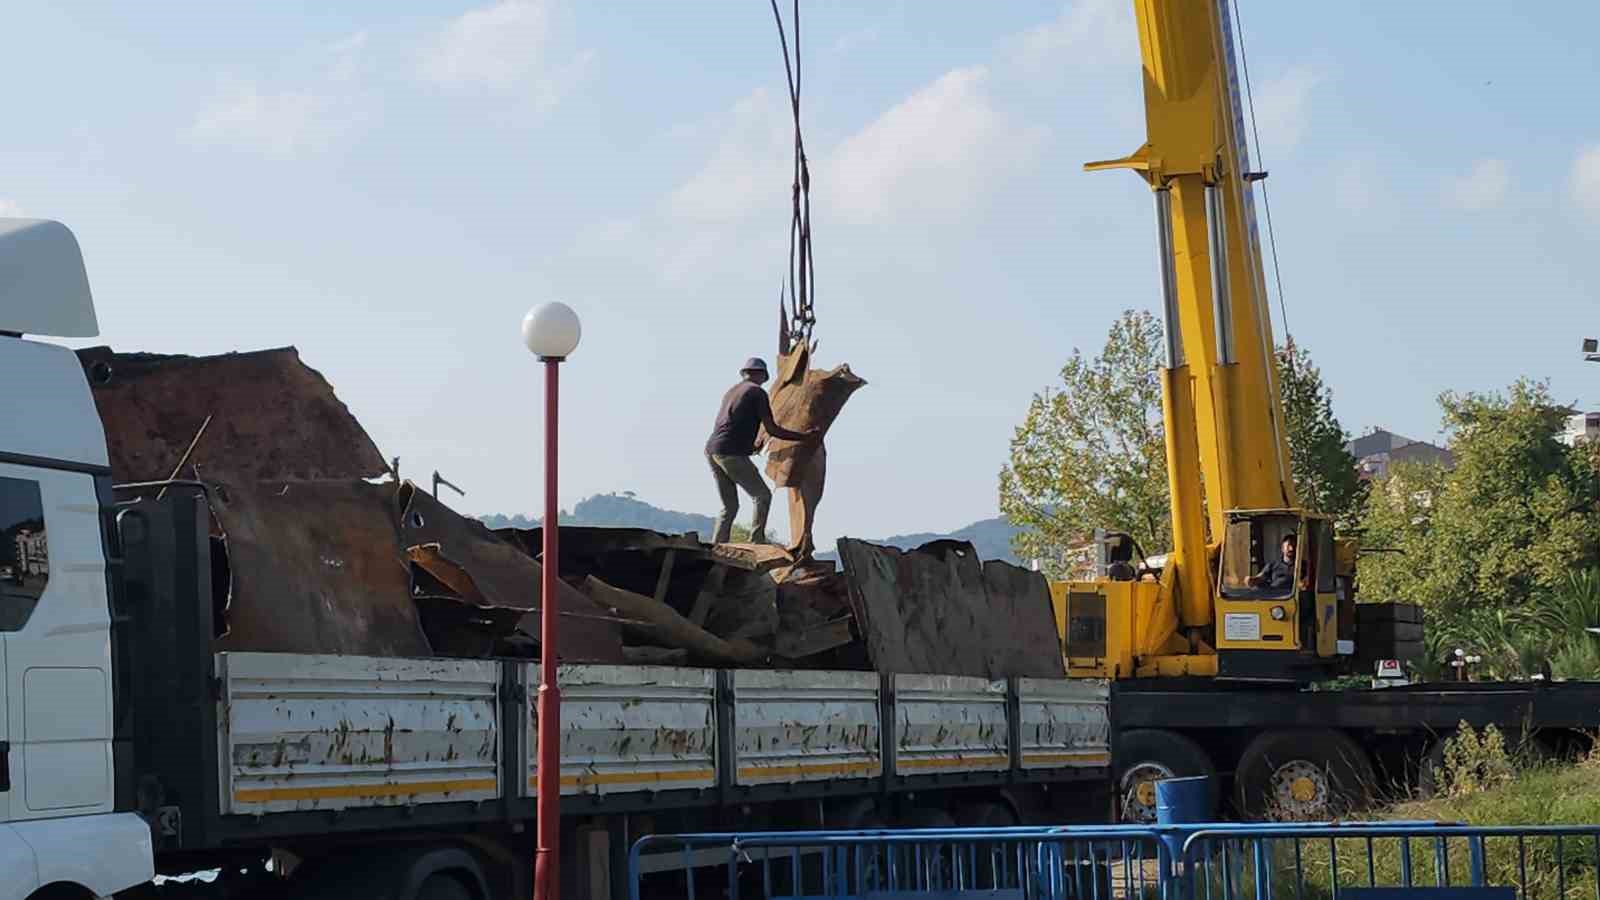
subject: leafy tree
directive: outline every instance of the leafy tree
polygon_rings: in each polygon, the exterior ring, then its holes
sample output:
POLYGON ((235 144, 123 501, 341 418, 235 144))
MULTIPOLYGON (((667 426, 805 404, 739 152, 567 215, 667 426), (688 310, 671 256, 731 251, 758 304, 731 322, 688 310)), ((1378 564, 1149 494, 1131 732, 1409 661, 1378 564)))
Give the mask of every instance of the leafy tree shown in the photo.
POLYGON ((1600 563, 1600 474, 1590 458, 1590 448, 1564 446, 1557 437, 1565 411, 1551 401, 1547 384, 1523 379, 1503 393, 1444 394, 1440 400, 1455 466, 1448 472, 1434 466, 1399 466, 1372 492, 1364 522, 1364 545, 1400 551, 1366 557, 1362 564, 1362 590, 1367 596, 1421 603, 1431 609, 1433 626, 1446 633, 1517 633, 1521 616, 1567 587, 1572 573, 1600 563))
MULTIPOLYGON (((1060 372, 1061 385, 1035 395, 1012 440, 1010 463, 1000 473, 1000 510, 1021 531, 1012 541, 1019 558, 1041 558, 1054 576, 1087 562, 1087 555, 1071 558, 1070 549, 1085 544, 1096 528, 1129 532, 1149 554, 1171 548, 1170 517, 1160 383, 1157 371, 1163 351, 1162 325, 1150 312, 1129 310, 1113 324, 1101 355, 1088 359, 1077 349, 1060 372)), ((1332 395, 1306 353, 1290 344, 1278 351, 1293 473, 1303 504, 1350 521, 1357 517, 1366 492, 1356 473, 1356 461, 1344 448, 1346 437, 1332 411, 1332 395)))
POLYGON ((1356 458, 1347 450, 1348 436, 1332 411, 1332 392, 1323 381, 1320 370, 1291 339, 1277 349, 1277 360, 1292 474, 1300 502, 1307 509, 1333 516, 1339 525, 1352 526, 1359 521, 1365 504, 1368 486, 1358 475, 1356 458))
POLYGON ((1010 462, 1000 473, 1001 512, 1022 531, 1012 540, 1018 557, 1042 559, 1053 574, 1063 574, 1069 549, 1086 541, 1097 527, 1131 533, 1149 553, 1161 552, 1171 544, 1160 383, 1157 373, 1162 344, 1162 326, 1150 312, 1124 311, 1112 327, 1101 354, 1090 359, 1077 349, 1060 372, 1061 385, 1035 395, 1011 442, 1010 462))

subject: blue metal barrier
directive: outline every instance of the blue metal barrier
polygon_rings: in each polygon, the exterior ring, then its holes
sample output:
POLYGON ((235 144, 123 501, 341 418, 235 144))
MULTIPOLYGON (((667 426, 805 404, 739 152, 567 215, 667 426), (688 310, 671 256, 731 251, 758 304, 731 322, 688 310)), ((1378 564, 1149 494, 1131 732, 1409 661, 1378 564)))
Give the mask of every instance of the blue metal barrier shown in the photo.
POLYGON ((979 829, 874 830, 663 835, 642 837, 629 852, 631 900, 668 896, 688 900, 759 898, 869 898, 879 900, 1331 900, 1600 900, 1600 827, 1481 828, 1426 822, 1348 824, 1118 826, 979 829))
POLYGON ((1186 837, 1182 859, 1181 900, 1383 900, 1401 895, 1434 900, 1535 900, 1600 900, 1600 826, 1475 827, 1437 823, 1396 822, 1329 825, 1202 827, 1186 837))
POLYGON ((646 836, 634 844, 629 857, 630 899, 641 900, 656 896, 682 898, 852 898, 938 900, 981 897, 990 900, 1114 900, 1118 897, 1155 895, 1159 888, 1158 873, 1171 865, 1171 858, 1150 827, 1109 826, 1098 828, 1044 828, 872 830, 741 834, 735 833, 646 836), (677 858, 676 866, 643 865, 649 856, 677 858))

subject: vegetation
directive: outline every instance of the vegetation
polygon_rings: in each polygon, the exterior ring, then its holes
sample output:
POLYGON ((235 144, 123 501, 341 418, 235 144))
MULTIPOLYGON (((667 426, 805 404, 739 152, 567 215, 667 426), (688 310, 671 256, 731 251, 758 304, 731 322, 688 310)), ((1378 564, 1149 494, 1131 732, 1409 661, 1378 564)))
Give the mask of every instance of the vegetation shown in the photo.
POLYGON ((1332 392, 1323 381, 1320 369, 1290 340, 1276 351, 1293 478, 1300 501, 1306 508, 1334 516, 1339 527, 1355 526, 1364 513, 1369 486, 1359 475, 1354 459, 1347 448, 1349 438, 1332 410, 1332 392))
MULTIPOLYGON (((1436 798, 1407 802, 1360 817, 1364 821, 1432 822, 1510 828, 1547 825, 1589 827, 1600 820, 1600 758, 1560 766, 1516 755, 1492 726, 1478 733, 1464 722, 1446 746, 1436 798)), ((1407 856, 1411 884, 1429 888, 1441 884, 1441 858, 1434 838, 1410 837, 1408 853, 1403 853, 1401 838, 1305 838, 1298 848, 1288 840, 1268 842, 1276 896, 1327 899, 1334 896, 1333 887, 1397 886, 1404 883, 1407 856)), ((1490 838, 1482 843, 1485 883, 1525 887, 1521 896, 1563 898, 1595 897, 1597 847, 1594 836, 1490 838)), ((1472 852, 1465 839, 1443 841, 1449 885, 1470 884, 1472 852)), ((1232 896, 1254 896, 1254 865, 1249 853, 1236 853, 1232 896)), ((1209 869, 1214 896, 1222 889, 1220 864, 1209 869)))
POLYGON ((1363 521, 1362 545, 1387 552, 1364 556, 1361 567, 1363 597, 1420 603, 1426 608, 1430 657, 1424 674, 1437 675, 1445 657, 1458 647, 1483 658, 1476 672, 1486 677, 1600 678, 1600 639, 1584 630, 1600 626, 1600 462, 1593 446, 1567 447, 1556 438, 1566 411, 1551 401, 1546 385, 1522 380, 1503 393, 1444 395, 1440 400, 1455 467, 1397 466, 1371 495, 1363 521))
MULTIPOLYGON (((1048 572, 1056 577, 1080 568, 1088 556, 1072 554, 1099 528, 1130 533, 1148 553, 1160 553, 1171 547, 1170 518, 1161 389, 1158 372, 1163 346, 1162 325, 1149 312, 1128 310, 1113 324, 1100 355, 1090 358, 1077 349, 1061 370, 1059 384, 1035 395, 1011 442, 1010 460, 999 475, 1001 512, 1020 530, 1011 541, 1018 557, 1042 559, 1048 572)), ((1304 505, 1349 523, 1359 520, 1367 488, 1356 476, 1356 461, 1345 448, 1347 436, 1333 413, 1331 392, 1304 350, 1291 343, 1278 349, 1280 382, 1295 485, 1304 505)))
POLYGON ((1152 554, 1171 546, 1161 389, 1157 371, 1162 345, 1162 325, 1149 312, 1129 310, 1113 324, 1101 354, 1090 359, 1077 349, 1060 371, 1060 385, 1035 395, 1011 442, 1010 462, 1000 473, 1001 512, 1021 530, 1012 540, 1018 557, 1042 559, 1047 572, 1060 577, 1069 567, 1069 551, 1089 538, 1097 527, 1127 532, 1152 554))

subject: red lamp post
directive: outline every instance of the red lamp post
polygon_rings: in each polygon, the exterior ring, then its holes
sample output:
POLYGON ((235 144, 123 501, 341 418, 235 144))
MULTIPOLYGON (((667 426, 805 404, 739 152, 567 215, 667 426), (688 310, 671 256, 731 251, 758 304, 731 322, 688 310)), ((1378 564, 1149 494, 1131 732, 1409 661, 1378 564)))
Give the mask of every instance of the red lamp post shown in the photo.
POLYGON ((534 879, 535 900, 559 900, 560 780, 560 695, 557 672, 558 574, 558 525, 557 478, 559 366, 577 347, 582 329, 576 313, 563 303, 550 302, 531 309, 521 323, 524 345, 545 364, 545 501, 542 527, 540 657, 541 680, 537 696, 537 784, 536 788, 537 838, 534 879))

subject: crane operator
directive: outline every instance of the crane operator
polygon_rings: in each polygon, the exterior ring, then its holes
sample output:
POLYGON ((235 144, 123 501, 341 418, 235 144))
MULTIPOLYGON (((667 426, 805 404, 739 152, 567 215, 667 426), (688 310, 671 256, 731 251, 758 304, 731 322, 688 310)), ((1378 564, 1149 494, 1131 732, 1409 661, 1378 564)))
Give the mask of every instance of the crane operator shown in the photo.
POLYGON ((1281 545, 1281 558, 1267 563, 1259 573, 1250 578, 1251 586, 1263 588, 1269 592, 1279 593, 1288 592, 1293 580, 1296 546, 1296 536, 1292 533, 1284 536, 1281 545))

